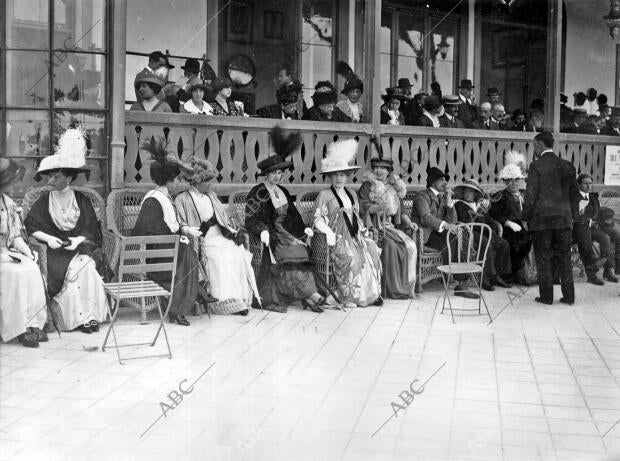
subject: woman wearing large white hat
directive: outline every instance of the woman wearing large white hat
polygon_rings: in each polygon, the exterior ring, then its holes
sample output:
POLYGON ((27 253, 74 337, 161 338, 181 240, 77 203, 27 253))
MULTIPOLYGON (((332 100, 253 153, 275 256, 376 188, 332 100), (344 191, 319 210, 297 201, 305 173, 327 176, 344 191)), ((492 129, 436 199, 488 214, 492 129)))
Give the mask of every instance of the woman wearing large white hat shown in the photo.
POLYGON ((356 194, 349 191, 345 186, 349 176, 360 167, 353 165, 358 143, 353 139, 332 143, 328 148, 326 157, 322 160, 321 172, 332 185, 318 194, 315 204, 314 228, 326 235, 327 243, 331 248, 330 257, 334 269, 339 297, 349 307, 363 307, 373 304, 381 304, 381 263, 378 249, 375 242, 365 236, 365 229, 359 214, 359 204, 356 199, 356 194))
POLYGON ((70 185, 77 178, 78 174, 88 171, 85 158, 86 144, 82 131, 77 128, 68 129, 60 138, 55 154, 43 158, 34 179, 39 179, 42 175, 49 176, 48 183, 53 189, 49 192, 44 192, 34 204, 25 220, 27 231, 38 240, 47 244, 48 291, 53 303, 51 308, 55 310, 56 304, 60 311, 59 327, 66 331, 78 328, 84 333, 99 332, 99 323, 105 320, 108 310, 102 279, 97 270, 103 268, 102 238, 101 225, 89 200, 86 196, 72 189, 70 185))

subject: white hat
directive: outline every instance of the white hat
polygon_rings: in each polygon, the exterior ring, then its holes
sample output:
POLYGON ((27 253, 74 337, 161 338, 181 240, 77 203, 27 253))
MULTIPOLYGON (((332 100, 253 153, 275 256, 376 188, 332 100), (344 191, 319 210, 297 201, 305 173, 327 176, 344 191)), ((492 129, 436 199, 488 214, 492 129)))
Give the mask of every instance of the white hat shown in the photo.
POLYGON ((323 175, 336 172, 351 172, 359 169, 360 167, 356 165, 353 165, 358 146, 358 142, 354 139, 348 139, 340 141, 334 142, 328 146, 326 156, 321 163, 321 173, 323 175))
POLYGON ((521 169, 517 165, 513 164, 509 164, 504 166, 499 175, 500 179, 523 179, 526 177, 522 173, 521 169))
POLYGON ((525 174, 527 167, 526 159, 524 155, 517 151, 508 151, 505 156, 505 165, 501 171, 499 175, 500 179, 523 179, 526 177, 525 174))
POLYGON ((77 173, 89 171, 87 167, 85 158, 87 149, 83 131, 80 127, 67 129, 60 138, 54 154, 43 158, 34 177, 37 181, 41 179, 41 174, 48 174, 53 170, 69 170, 77 173))

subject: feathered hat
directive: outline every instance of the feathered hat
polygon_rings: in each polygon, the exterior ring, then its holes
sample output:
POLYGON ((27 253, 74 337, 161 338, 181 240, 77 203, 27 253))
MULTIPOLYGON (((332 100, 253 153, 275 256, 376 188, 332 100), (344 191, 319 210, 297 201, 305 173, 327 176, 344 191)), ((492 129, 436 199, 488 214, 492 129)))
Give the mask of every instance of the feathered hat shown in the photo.
POLYGON ((86 166, 86 155, 87 147, 83 129, 79 126, 75 128, 69 128, 61 135, 53 155, 43 158, 34 177, 35 181, 41 181, 41 176, 61 169, 68 172, 80 173, 90 171, 86 166))
POLYGON ((218 176, 218 171, 214 167, 211 162, 193 157, 190 162, 192 171, 184 171, 183 176, 190 184, 197 185, 210 180, 218 176))
POLYGON ((0 157, 0 186, 4 186, 14 180, 23 178, 26 169, 15 161, 11 159, 4 157, 0 157))
POLYGON ((270 151, 271 155, 257 164, 257 166, 261 171, 258 176, 262 176, 272 171, 278 170, 291 169, 293 166, 293 162, 284 160, 297 149, 301 143, 301 135, 297 132, 285 136, 281 127, 277 124, 270 132, 271 143, 270 144, 270 151))
POLYGON ((331 143, 327 148, 326 157, 321 160, 321 169, 320 173, 323 175, 336 172, 352 172, 358 170, 360 167, 354 164, 358 143, 355 139, 347 139, 331 143))
POLYGON ((505 165, 500 172, 499 179, 523 179, 526 177, 527 165, 525 156, 521 153, 517 151, 508 151, 505 156, 505 165))
POLYGON ((193 173, 193 169, 190 163, 183 162, 173 153, 167 151, 167 142, 165 138, 152 136, 150 140, 143 143, 142 142, 141 149, 149 153, 152 161, 150 165, 151 175, 154 169, 167 169, 176 166, 185 174, 189 174, 193 173))
POLYGON ((364 85, 362 81, 359 76, 355 74, 352 68, 346 62, 342 61, 338 61, 335 68, 337 73, 345 78, 345 83, 343 89, 341 93, 347 95, 352 89, 359 89, 362 93, 364 85))

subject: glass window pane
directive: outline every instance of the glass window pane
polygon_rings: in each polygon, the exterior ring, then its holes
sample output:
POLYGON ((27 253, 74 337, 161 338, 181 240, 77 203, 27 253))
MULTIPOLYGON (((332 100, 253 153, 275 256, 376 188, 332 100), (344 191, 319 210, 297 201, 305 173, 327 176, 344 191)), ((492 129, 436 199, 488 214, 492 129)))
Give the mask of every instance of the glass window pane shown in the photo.
POLYGON ((333 43, 333 3, 330 1, 311 0, 303 2, 302 11, 303 18, 302 35, 302 43, 318 44, 331 46, 333 43))
POLYGON ((399 55, 416 57, 423 56, 423 45, 422 40, 423 36, 424 22, 423 17, 404 14, 405 13, 400 13, 398 18, 399 28, 398 32, 399 36, 398 45, 398 53, 399 55))
POLYGON ((106 50, 105 31, 105 0, 54 0, 54 29, 53 46, 54 50, 75 51, 96 51, 101 52, 106 50))
POLYGON ((398 56, 398 78, 409 78, 411 85, 411 91, 413 95, 422 91, 422 87, 423 81, 422 70, 419 66, 422 62, 417 58, 402 56, 398 56))
POLYGON ((56 107, 105 108, 106 99, 105 76, 105 57, 101 55, 80 53, 67 53, 65 61, 54 67, 54 102, 56 107))
POLYGON ((49 102, 49 87, 48 64, 49 52, 15 51, 6 51, 7 87, 7 106, 42 107, 48 106, 49 102))
POLYGON ((386 53, 380 53, 380 73, 381 91, 384 91, 384 89, 392 86, 391 73, 391 55, 386 53))
POLYGON ((49 0, 8 0, 6 7, 6 31, 7 47, 12 48, 45 49, 49 48, 49 0))
POLYGON ((381 35, 380 52, 385 53, 391 53, 392 25, 392 13, 389 11, 383 11, 381 17, 381 35))
POLYGON ((454 81, 454 56, 455 40, 456 24, 452 22, 444 20, 441 24, 436 24, 437 21, 433 21, 432 47, 430 53, 431 82, 439 82, 443 94, 449 94, 453 93, 454 81))
POLYGON ((23 156, 28 157, 45 156, 49 154, 49 124, 48 111, 38 110, 6 110, 6 152, 12 156, 23 156))

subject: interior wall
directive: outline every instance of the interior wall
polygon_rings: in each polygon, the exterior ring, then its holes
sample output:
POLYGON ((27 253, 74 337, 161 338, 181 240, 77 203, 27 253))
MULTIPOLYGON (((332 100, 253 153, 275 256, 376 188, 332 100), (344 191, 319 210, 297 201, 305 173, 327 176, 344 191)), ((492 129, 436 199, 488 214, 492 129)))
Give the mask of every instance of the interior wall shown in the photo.
POLYGON ((609 104, 614 104, 615 93, 616 42, 610 37, 608 27, 602 18, 609 13, 609 2, 601 0, 565 0, 567 26, 566 37, 565 78, 563 88, 565 93, 569 98, 569 105, 572 105, 572 97, 573 93, 586 90, 591 87, 608 96, 609 104))

